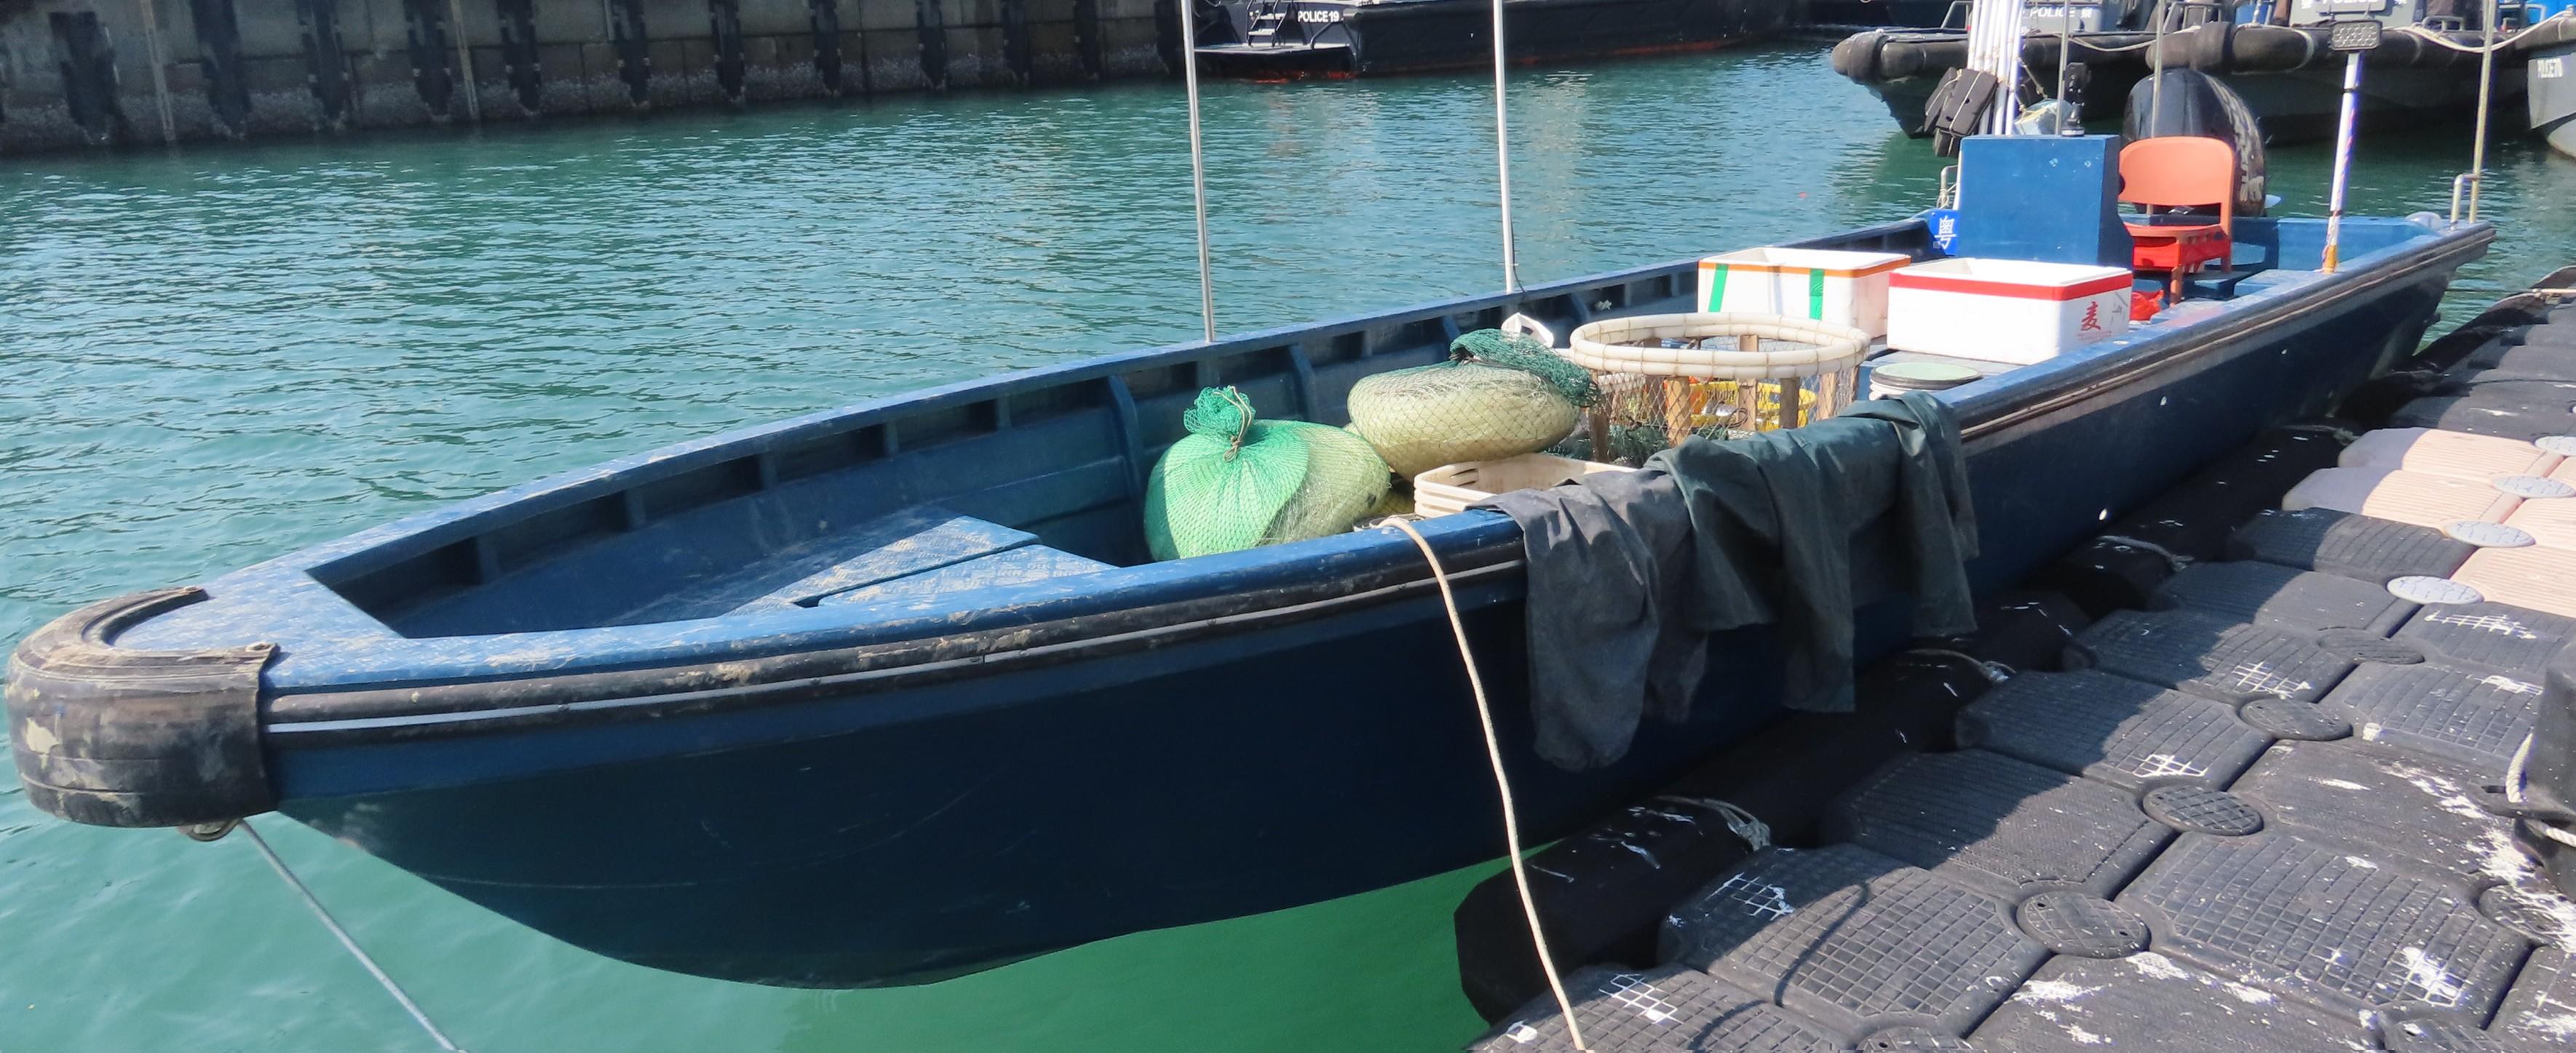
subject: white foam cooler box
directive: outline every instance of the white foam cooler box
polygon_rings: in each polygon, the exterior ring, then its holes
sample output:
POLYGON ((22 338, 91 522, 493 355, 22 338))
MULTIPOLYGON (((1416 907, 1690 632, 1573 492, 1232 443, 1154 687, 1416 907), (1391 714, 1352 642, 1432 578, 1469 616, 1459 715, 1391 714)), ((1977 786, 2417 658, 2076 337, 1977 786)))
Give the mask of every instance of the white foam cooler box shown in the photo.
POLYGON ((1888 343, 1890 348, 1981 361, 2032 365, 2081 346, 2127 333, 2133 277, 2129 270, 2114 267, 1955 257, 1906 267, 1889 274, 1888 343))
POLYGON ((1705 312, 1767 314, 1814 320, 1862 330, 1875 340, 1886 335, 1890 274, 1912 262, 1909 256, 1891 253, 1764 247, 1707 257, 1699 263, 1698 309, 1705 312))

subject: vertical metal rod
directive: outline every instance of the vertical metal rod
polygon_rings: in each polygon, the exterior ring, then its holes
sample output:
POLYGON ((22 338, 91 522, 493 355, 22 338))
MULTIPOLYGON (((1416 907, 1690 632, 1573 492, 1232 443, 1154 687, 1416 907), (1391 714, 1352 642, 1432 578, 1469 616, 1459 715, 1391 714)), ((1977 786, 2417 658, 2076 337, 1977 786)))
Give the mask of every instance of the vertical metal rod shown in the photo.
POLYGON ((2164 45, 2167 9, 2162 2, 2154 8, 2155 28, 2152 46, 2153 70, 2151 75, 2150 118, 2145 137, 2151 138, 2161 134, 2162 76, 2165 60, 2164 45))
MULTIPOLYGON (((2063 110, 2068 107, 2068 97, 2067 75, 2070 63, 2071 41, 2071 31, 2075 8, 2074 0, 2066 0, 2060 8, 2061 29, 2060 42, 2060 59, 2058 65, 2058 87, 2057 96, 2063 110)), ((2061 112, 2061 119, 2079 121, 2073 112, 2061 112)))
POLYGON ((139 0, 144 38, 148 60, 150 64, 158 116, 164 145, 175 145, 175 120, 165 67, 166 63, 159 39, 157 8, 153 0, 139 0))
POLYGON ((2479 97, 2474 135, 2472 172, 2468 195, 2467 219, 2474 223, 2478 215, 2493 85, 2496 42, 2495 35, 2499 12, 2496 0, 2487 0, 2484 9, 2484 36, 2479 97))
POLYGON ((340 943, 433 1039, 441 1049, 453 1053, 464 1053, 427 1016, 420 1008, 354 940, 304 883, 294 875, 281 858, 245 818, 240 823, 241 830, 248 836, 269 865, 303 901, 340 943))
POLYGON ((1503 276, 1506 291, 1517 292, 1522 288, 1517 269, 1515 237, 1513 227, 1506 80, 1506 50, 1504 0, 1491 0, 1492 38, 1498 169, 1503 276))
POLYGON ((457 76, 463 88, 469 121, 480 124, 479 96, 462 14, 461 0, 449 0, 450 30, 457 54, 458 62, 457 76))
POLYGON ((2022 116, 2022 0, 2012 0, 2012 3, 1999 3, 1994 32, 1994 61, 1996 65, 1994 96, 1994 112, 1988 117, 1995 135, 2010 136, 2015 118, 2022 116))
POLYGON ((2348 176, 2354 144, 2354 129, 2364 52, 2355 51, 2347 54, 2330 194, 2330 208, 2322 263, 2325 273, 2334 273, 2338 268, 2340 224, 2344 214, 2348 176))
POLYGON ((1195 47, 1195 17, 1198 0, 1178 0, 1177 6, 1181 32, 1195 218, 1204 339, 1212 343, 1217 337, 1206 204, 1199 83, 1195 47))

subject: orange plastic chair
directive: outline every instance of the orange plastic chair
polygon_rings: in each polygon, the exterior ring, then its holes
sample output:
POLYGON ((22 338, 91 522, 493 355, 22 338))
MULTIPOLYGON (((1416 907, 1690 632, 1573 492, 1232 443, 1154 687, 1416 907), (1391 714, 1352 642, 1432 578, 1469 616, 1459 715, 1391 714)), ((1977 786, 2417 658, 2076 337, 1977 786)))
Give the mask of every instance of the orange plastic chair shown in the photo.
POLYGON ((2168 273, 2168 301, 2179 298, 2184 275, 2213 261, 2232 271, 2232 219, 2239 167, 2232 147, 2220 139, 2192 136, 2163 136, 2126 144, 2120 155, 2121 202, 2141 206, 2144 214, 2124 223, 2133 241, 2133 270, 2168 273), (2215 204, 2219 211, 2215 222, 2199 222, 2207 217, 2178 217, 2156 210, 2215 204))

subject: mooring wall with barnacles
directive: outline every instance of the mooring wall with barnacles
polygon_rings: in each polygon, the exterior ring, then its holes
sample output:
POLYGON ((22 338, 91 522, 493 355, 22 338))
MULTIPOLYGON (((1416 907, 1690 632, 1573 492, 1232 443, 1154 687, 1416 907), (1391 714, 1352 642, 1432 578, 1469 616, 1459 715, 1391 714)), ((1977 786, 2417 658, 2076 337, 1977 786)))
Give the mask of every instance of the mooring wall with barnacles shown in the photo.
POLYGON ((0 153, 346 131, 355 128, 517 121, 546 117, 964 87, 1019 86, 1166 72, 1178 58, 1174 0, 0 0, 0 153))

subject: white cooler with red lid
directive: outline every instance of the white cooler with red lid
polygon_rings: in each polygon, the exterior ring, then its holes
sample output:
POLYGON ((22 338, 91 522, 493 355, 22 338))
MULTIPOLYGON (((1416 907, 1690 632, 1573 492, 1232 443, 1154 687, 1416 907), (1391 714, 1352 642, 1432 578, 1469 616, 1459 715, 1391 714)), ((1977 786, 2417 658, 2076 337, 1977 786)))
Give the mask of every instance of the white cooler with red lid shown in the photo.
POLYGON ((1983 361, 2022 364, 2037 363, 2087 344, 2127 333, 2133 277, 2129 270, 2115 267, 1953 257, 1906 267, 1889 274, 1888 345, 1893 349, 1983 361))

